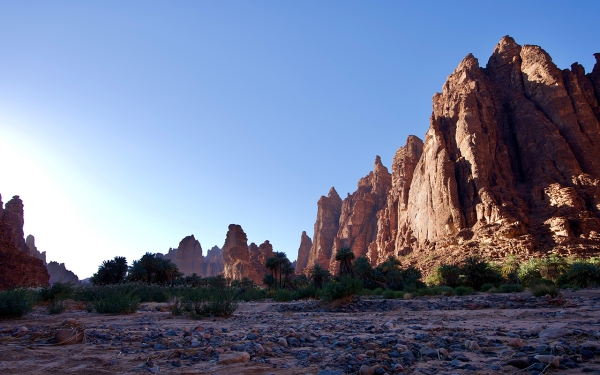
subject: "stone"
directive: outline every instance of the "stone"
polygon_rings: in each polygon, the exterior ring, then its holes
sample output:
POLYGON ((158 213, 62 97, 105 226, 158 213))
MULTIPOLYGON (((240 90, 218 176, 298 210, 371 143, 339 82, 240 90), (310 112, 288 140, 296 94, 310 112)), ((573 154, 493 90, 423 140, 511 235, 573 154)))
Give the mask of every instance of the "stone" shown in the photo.
POLYGON ((527 358, 515 358, 517 359, 512 359, 506 362, 506 364, 520 369, 524 369, 530 366, 530 360, 527 358))
POLYGON ((226 365, 230 364, 239 363, 249 362, 250 360, 250 354, 246 352, 228 352, 219 355, 219 360, 218 358, 217 364, 222 365, 226 365))
POLYGON ((279 338, 277 342, 279 346, 287 347, 288 345, 288 340, 287 342, 286 338, 279 338))
POLYGON ((83 343, 85 340, 85 332, 74 329, 60 329, 56 331, 55 336, 56 345, 70 345, 79 343, 83 343))
POLYGON ((375 372, 375 370, 369 366, 367 365, 362 365, 359 370, 359 375, 373 375, 375 372))
POLYGON ((521 348, 523 345, 523 343, 521 339, 517 338, 510 338, 508 342, 508 346, 516 348, 521 348))
POLYGON ((539 337, 545 339, 556 339, 564 337, 570 333, 566 330, 564 325, 560 325, 562 326, 558 326, 548 327, 544 329, 539 333, 539 337))
POLYGON ((547 365, 549 364, 551 367, 558 368, 560 364, 559 358, 555 356, 549 355, 537 355, 533 358, 547 365))

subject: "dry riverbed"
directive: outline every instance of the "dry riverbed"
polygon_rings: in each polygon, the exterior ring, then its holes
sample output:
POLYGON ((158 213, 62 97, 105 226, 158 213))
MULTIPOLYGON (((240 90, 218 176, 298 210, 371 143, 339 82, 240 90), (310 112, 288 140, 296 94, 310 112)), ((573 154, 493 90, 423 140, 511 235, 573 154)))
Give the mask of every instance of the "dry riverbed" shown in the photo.
POLYGON ((110 374, 133 373, 182 374, 386 374, 537 374, 541 372, 556 374, 600 373, 600 288, 576 291, 563 291, 562 300, 548 302, 547 298, 536 298, 528 292, 509 294, 479 294, 463 297, 426 297, 409 300, 360 299, 342 307, 324 308, 314 301, 283 303, 264 302, 242 303, 233 317, 198 320, 172 316, 165 304, 143 304, 135 314, 114 316, 91 313, 75 308, 58 315, 48 315, 43 307, 18 320, 0 320, 0 374, 110 374), (85 343, 57 346, 53 336, 65 321, 81 333, 85 329, 85 343))

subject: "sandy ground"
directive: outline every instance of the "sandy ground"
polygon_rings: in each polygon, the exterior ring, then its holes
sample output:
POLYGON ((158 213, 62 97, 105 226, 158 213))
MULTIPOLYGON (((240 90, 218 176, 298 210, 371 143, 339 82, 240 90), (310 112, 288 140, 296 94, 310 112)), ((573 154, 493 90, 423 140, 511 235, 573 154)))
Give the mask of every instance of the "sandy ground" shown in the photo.
POLYGON ((123 373, 216 374, 317 374, 321 371, 356 374, 362 364, 375 369, 381 366, 379 373, 434 374, 517 374, 519 369, 506 364, 511 359, 532 357, 543 352, 546 344, 562 363, 576 363, 577 368, 546 368, 545 373, 563 374, 600 373, 600 289, 563 292, 563 305, 553 306, 545 298, 535 298, 528 292, 512 294, 481 294, 465 297, 426 297, 410 300, 362 300, 342 309, 327 310, 308 302, 290 303, 257 302, 241 304, 233 317, 196 320, 171 315, 165 304, 143 304, 136 313, 128 315, 103 315, 72 309, 58 315, 48 315, 42 306, 22 319, 0 321, 0 374, 119 374, 123 373), (80 330, 86 329, 86 342, 72 345, 55 345, 54 333, 68 317, 76 319, 80 330), (250 361, 223 365, 217 361, 229 354, 250 353, 250 361), (427 348, 447 350, 448 356, 421 354, 427 348), (464 344, 467 339, 477 341, 481 347, 477 350, 467 350, 464 344), (519 338, 525 348, 516 348, 508 345, 510 338, 519 338), (581 356, 581 348, 596 350, 595 356, 581 356), (547 337, 543 332, 556 327, 559 336, 547 337), (20 327, 27 327, 27 332, 20 336, 15 334, 20 327), (411 360, 404 357, 408 350, 417 354, 411 360), (289 345, 282 344, 282 337, 289 345))

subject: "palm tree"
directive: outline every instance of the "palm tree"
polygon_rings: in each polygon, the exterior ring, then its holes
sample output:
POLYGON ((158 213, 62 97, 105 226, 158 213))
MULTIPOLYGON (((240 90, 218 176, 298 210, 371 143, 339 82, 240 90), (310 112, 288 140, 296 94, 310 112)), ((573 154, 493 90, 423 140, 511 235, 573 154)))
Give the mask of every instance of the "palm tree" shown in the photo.
POLYGON ((271 276, 275 277, 275 273, 278 268, 279 264, 278 260, 274 257, 268 257, 266 261, 265 267, 271 272, 271 276))
POLYGON ((275 252, 275 258, 277 259, 278 263, 279 284, 280 289, 282 286, 281 279, 283 268, 284 265, 286 261, 289 262, 289 261, 285 253, 281 252, 275 252))
POLYGON ((314 284, 316 288, 320 289, 322 288, 324 283, 329 279, 331 275, 329 271, 324 268, 317 263, 316 262, 310 271, 310 277, 314 284))
POLYGON ((283 263, 281 271, 284 275, 284 286, 287 285, 291 285, 290 275, 292 275, 296 272, 290 261, 289 261, 286 256, 285 262, 283 263))
POLYGON ((107 260, 103 261, 97 272, 92 276, 91 281, 94 284, 99 285, 116 284, 121 282, 124 280, 127 270, 127 262, 125 257, 121 257, 117 256, 112 260, 107 260))
POLYGON ((335 257, 336 261, 340 261, 340 267, 339 274, 340 276, 349 275, 354 278, 354 270, 352 266, 352 261, 356 258, 350 247, 341 247, 337 252, 335 257))

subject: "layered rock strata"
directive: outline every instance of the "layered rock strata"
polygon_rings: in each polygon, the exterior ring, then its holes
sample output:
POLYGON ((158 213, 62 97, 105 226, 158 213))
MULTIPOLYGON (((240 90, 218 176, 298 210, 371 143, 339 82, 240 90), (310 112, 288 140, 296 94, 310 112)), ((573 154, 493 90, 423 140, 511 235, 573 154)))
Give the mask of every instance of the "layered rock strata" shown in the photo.
POLYGON ((433 112, 424 143, 412 135, 396 154, 392 166, 391 183, 385 167, 376 162, 374 172, 359 181, 358 190, 343 201, 339 220, 333 215, 323 216, 320 203, 315 228, 339 228, 332 242, 315 241, 308 257, 335 271, 334 252, 342 246, 350 246, 357 256, 367 256, 374 265, 380 263, 389 255, 398 255, 426 270, 440 263, 452 263, 475 253, 499 260, 510 254, 524 257, 539 256, 548 253, 587 255, 600 252, 600 54, 595 54, 597 62, 591 74, 585 74, 584 68, 575 62, 569 70, 559 70, 546 52, 538 46, 519 46, 511 37, 504 37, 496 47, 485 68, 480 67, 476 58, 471 55, 466 56, 433 99, 433 112), (330 254, 330 260, 324 260, 321 254, 330 254))
POLYGON ((224 277, 233 280, 240 280, 246 277, 254 281, 257 285, 261 285, 264 277, 268 272, 265 266, 267 258, 274 256, 273 248, 268 240, 258 246, 252 242, 248 247, 248 240, 246 234, 240 225, 232 224, 228 228, 225 243, 222 248, 222 255, 224 267, 224 277))
POLYGON ((0 289, 4 289, 22 286, 47 286, 49 283, 49 274, 42 260, 29 255, 29 249, 26 244, 23 235, 24 214, 22 201, 18 196, 14 196, 4 207, 0 195, 0 289))

